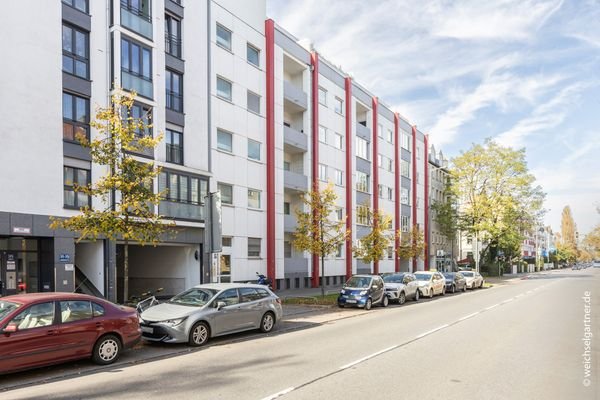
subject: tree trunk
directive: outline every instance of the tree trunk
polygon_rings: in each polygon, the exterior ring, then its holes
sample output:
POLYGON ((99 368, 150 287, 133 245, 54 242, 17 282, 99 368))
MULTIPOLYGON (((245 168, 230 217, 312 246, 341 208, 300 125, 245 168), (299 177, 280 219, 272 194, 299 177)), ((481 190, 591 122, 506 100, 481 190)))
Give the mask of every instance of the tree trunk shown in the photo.
POLYGON ((325 258, 323 254, 321 257, 321 272, 320 280, 321 294, 323 298, 325 296, 324 285, 324 262, 325 258))
POLYGON ((128 291, 128 241, 126 238, 124 246, 124 260, 123 281, 123 302, 127 302, 129 298, 128 291))

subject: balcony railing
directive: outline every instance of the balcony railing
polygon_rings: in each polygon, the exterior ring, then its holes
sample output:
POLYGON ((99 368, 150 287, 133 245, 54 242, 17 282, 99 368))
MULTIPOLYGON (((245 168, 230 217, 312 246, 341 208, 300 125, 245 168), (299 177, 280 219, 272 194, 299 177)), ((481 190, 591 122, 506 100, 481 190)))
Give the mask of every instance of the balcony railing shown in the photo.
POLYGON ((308 102, 307 99, 307 95, 304 91, 288 81, 284 81, 284 98, 295 104, 305 110, 307 109, 308 102))
POLYGON ((360 123, 356 123, 356 132, 357 136, 361 136, 360 137, 369 139, 371 135, 371 132, 369 128, 360 123))
POLYGON ((308 190, 308 177, 305 175, 286 170, 284 173, 284 188, 286 188, 304 192, 308 190))
POLYGON ((179 112, 183 112, 183 98, 181 94, 167 90, 166 93, 166 107, 171 110, 179 112))
POLYGON ((296 231, 297 223, 297 219, 295 215, 284 215, 284 232, 294 232, 296 231))
POLYGON ((292 128, 284 125, 284 144, 291 146, 297 150, 297 152, 306 152, 308 149, 308 139, 307 135, 292 128))
POLYGON ((126 1, 121 1, 121 25, 147 38, 152 39, 152 20, 150 15, 136 7, 130 6, 126 1))
POLYGON ((161 216, 178 219, 197 221, 204 221, 204 206, 199 204, 172 201, 168 200, 162 200, 159 204, 159 213, 161 216))
POLYGON ((153 97, 153 83, 149 80, 138 75, 132 73, 126 70, 122 70, 121 79, 121 84, 124 89, 134 90, 140 95, 152 99, 153 97))
POLYGON ((168 34, 165 34, 165 52, 175 57, 180 58, 181 58, 181 46, 182 42, 181 39, 176 36, 168 34))
POLYGON ((169 162, 182 165, 183 163, 183 147, 179 145, 175 145, 168 143, 166 145, 166 161, 169 162))

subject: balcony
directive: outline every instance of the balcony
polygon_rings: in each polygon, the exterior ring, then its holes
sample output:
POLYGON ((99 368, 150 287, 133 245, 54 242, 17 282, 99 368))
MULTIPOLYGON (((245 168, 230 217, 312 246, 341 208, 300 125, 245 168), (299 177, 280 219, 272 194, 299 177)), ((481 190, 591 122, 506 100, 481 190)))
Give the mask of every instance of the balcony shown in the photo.
POLYGON ((307 109, 308 102, 307 99, 307 94, 301 89, 296 86, 290 82, 284 80, 284 98, 288 103, 291 107, 290 111, 303 111, 307 109))
POLYGON ((175 92, 168 90, 166 90, 166 108, 167 108, 174 111, 182 113, 183 111, 183 96, 175 92))
POLYGON ((121 84, 124 89, 133 90, 138 94, 144 97, 151 99, 153 98, 153 85, 152 81, 146 79, 125 70, 121 70, 121 84))
POLYGON ((371 140, 371 133, 370 129, 363 125, 359 123, 356 123, 356 135, 365 139, 371 140))
POLYGON ((287 232, 292 233, 296 231, 297 224, 297 220, 295 215, 284 215, 284 232, 287 232))
POLYGON ((286 170, 284 173, 284 188, 302 192, 306 192, 308 189, 308 177, 305 175, 286 170))
POLYGON ((284 125, 284 140, 285 150, 290 153, 299 153, 308 151, 308 140, 307 135, 292 128, 284 125))
POLYGON ((308 273, 308 258, 294 257, 292 258, 284 258, 284 270, 286 274, 291 273, 308 273))
POLYGON ((175 57, 180 58, 181 58, 181 43, 182 43, 181 39, 174 35, 166 34, 165 35, 165 52, 175 57))
POLYGON ((176 145, 168 143, 166 145, 166 161, 169 162, 182 165, 183 163, 183 147, 179 145, 176 145))
POLYGON ((177 202, 166 200, 162 200, 159 204, 159 214, 164 217, 186 220, 197 221, 199 222, 204 220, 204 206, 199 204, 177 202))
POLYGON ((147 38, 152 39, 152 21, 151 16, 141 9, 128 5, 127 2, 121 1, 121 25, 147 38))

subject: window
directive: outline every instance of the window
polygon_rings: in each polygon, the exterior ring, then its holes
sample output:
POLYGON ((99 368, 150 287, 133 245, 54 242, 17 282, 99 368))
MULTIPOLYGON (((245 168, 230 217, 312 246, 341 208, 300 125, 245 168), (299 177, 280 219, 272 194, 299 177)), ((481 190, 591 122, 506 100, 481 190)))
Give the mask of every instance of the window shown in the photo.
POLYGON ((183 77, 181 74, 174 72, 170 70, 166 70, 166 108, 179 112, 183 112, 183 77))
POLYGON ((84 79, 88 79, 89 61, 89 34, 86 32, 67 25, 62 25, 62 48, 63 52, 62 63, 62 68, 64 72, 75 75, 84 79))
POLYGON ((362 225, 368 225, 369 223, 369 207, 364 205, 358 205, 356 209, 357 213, 356 214, 356 223, 362 225))
POLYGON ((323 143, 327 143, 327 129, 324 127, 320 125, 319 128, 319 141, 323 143))
POLYGON ((218 190, 220 191, 221 195, 221 200, 222 204, 233 204, 233 186, 228 184, 220 183, 218 183, 218 190))
POLYGON ((419 147, 417 147, 417 160, 420 160, 421 158, 421 148, 419 147))
POLYGON ((248 189, 248 207, 251 208, 260 209, 261 207, 261 200, 260 202, 261 193, 260 191, 252 189, 248 189))
POLYGON ((231 51, 231 46, 232 32, 226 28, 219 24, 217 24, 216 27, 216 41, 219 46, 231 51))
POLYGON ((382 124, 378 124, 378 127, 377 136, 381 138, 384 138, 384 133, 383 126, 382 124))
POLYGON ((386 188, 385 186, 380 184, 379 186, 378 184, 378 192, 379 198, 384 198, 384 193, 386 192, 386 188))
POLYGON ((327 181, 327 166, 323 164, 319 164, 319 179, 322 181, 327 181))
POLYGON ((401 147, 407 150, 410 150, 410 136, 408 133, 404 132, 402 132, 401 137, 401 147))
POLYGON ((232 247, 232 237, 224 236, 222 236, 222 247, 232 247))
POLYGON ((409 217, 407 216, 401 216, 401 231, 407 233, 405 232, 409 232, 409 217))
POLYGON ((323 89, 324 88, 319 87, 318 92, 318 97, 319 103, 325 106, 327 106, 327 90, 323 89))
POLYGON ((221 254, 220 259, 219 277, 218 278, 219 282, 224 283, 229 283, 231 280, 231 255, 227 254, 221 254))
POLYGON ((153 89, 152 84, 152 50, 149 48, 125 38, 122 35, 121 44, 121 71, 123 72, 122 81, 123 87, 127 89, 134 90, 139 94, 148 98, 152 98, 153 89))
POLYGON ((261 157, 261 143, 257 141, 251 140, 253 139, 248 139, 248 158, 260 161, 261 157))
POLYGON ((146 128, 138 127, 135 130, 135 135, 138 137, 145 137, 152 136, 152 129, 149 125, 151 124, 152 116, 152 110, 149 106, 143 105, 139 103, 134 103, 129 111, 130 115, 129 116, 144 126, 146 128))
POLYGON ((88 0, 62 0, 62 4, 63 3, 85 13, 88 13, 88 0))
POLYGON ((177 58, 181 58, 181 21, 168 14, 165 17, 165 52, 177 58))
POLYGON ((18 330, 23 330, 47 326, 54 325, 54 315, 55 309, 54 302, 43 303, 34 305, 26 309, 13 318, 9 323, 17 326, 18 330))
POLYGON ((292 256, 292 245, 290 241, 284 241, 284 258, 291 258, 292 256))
POLYGON ((248 238, 248 257, 256 257, 254 258, 260 257, 261 251, 261 239, 259 238, 248 238))
POLYGON ((164 200, 186 204, 199 205, 204 204, 204 199, 208 193, 208 181, 204 178, 190 176, 163 170, 159 176, 159 190, 162 194, 164 200))
POLYGON ((391 129, 387 129, 386 131, 386 135, 385 139, 390 143, 393 143, 393 131, 391 129))
POLYGON ((401 171, 401 175, 406 177, 409 178, 410 178, 410 173, 409 162, 405 161, 406 160, 401 160, 400 163, 401 171))
POLYGON ((291 206, 289 202, 284 202, 283 206, 283 211, 284 215, 290 215, 291 213, 290 205, 291 206))
POLYGON ((334 183, 339 186, 343 186, 343 171, 336 169, 334 169, 334 183))
POLYGON ((219 77, 217 77, 217 95, 218 97, 231 102, 232 100, 232 83, 229 81, 223 78, 219 77))
POLYGON ((341 98, 337 97, 335 97, 334 105, 334 109, 336 113, 343 115, 343 101, 341 98))
POLYGON ((409 198, 410 198, 409 194, 409 190, 410 189, 402 187, 404 188, 401 188, 401 200, 400 198, 401 204, 410 205, 410 201, 409 198))
POLYGON ((394 197, 393 189, 389 187, 387 189, 387 198, 389 201, 393 201, 393 197, 394 197))
POLYGON ((369 175, 363 172, 357 171, 356 174, 356 190, 362 192, 369 193, 369 175))
POLYGON ((261 297, 258 293, 256 289, 252 288, 241 288, 239 289, 240 293, 241 303, 255 301, 261 299, 261 297))
POLYGON ((356 156, 357 156, 366 160, 369 160, 369 142, 366 140, 362 138, 358 137, 356 137, 356 156))
POLYGON ((336 252, 335 257, 338 258, 342 258, 343 254, 343 244, 339 244, 336 249, 336 252))
POLYGON ((290 171, 291 169, 291 165, 289 161, 284 161, 283 163, 283 167, 284 171, 290 171))
POLYGON ((392 246, 389 246, 387 249, 387 253, 388 259, 393 259, 394 251, 392 246))
POLYGON ((261 66, 260 65, 260 50, 259 50, 251 44, 247 43, 247 61, 251 64, 257 67, 261 66))
POLYGON ((166 129, 166 161, 169 162, 182 165, 183 163, 183 133, 175 131, 170 129, 166 129))
POLYGON ((92 307, 93 317, 99 317, 104 316, 105 312, 105 311, 104 307, 96 303, 92 302, 92 307))
POLYGON ((90 171, 88 170, 70 167, 65 166, 63 170, 64 194, 64 206, 67 208, 74 208, 78 209, 83 207, 90 206, 90 196, 80 191, 75 191, 75 186, 87 186, 90 182, 90 171))
POLYGON ((217 148, 220 150, 225 151, 231 153, 232 151, 232 134, 228 132, 218 129, 217 132, 217 148))
POLYGON ((218 295, 213 304, 214 304, 215 308, 219 302, 224 302, 226 306, 234 305, 239 303, 239 299, 237 289, 228 289, 218 295))
POLYGON ((393 163, 391 159, 381 154, 379 154, 378 161, 378 166, 390 172, 394 171, 393 170, 393 163))
POLYGON ((342 221, 344 218, 343 208, 337 208, 336 211, 336 218, 338 221, 342 221))
POLYGON ((89 99, 88 99, 63 92, 63 139, 74 141, 79 137, 89 139, 89 99))
POLYGON ((333 136, 333 146, 338 149, 342 150, 343 148, 343 136, 337 133, 334 133, 333 136))
POLYGON ((257 114, 260 114, 260 96, 250 91, 247 91, 247 108, 248 110, 257 114))
POLYGON ((66 323, 78 321, 92 318, 92 307, 90 301, 60 301, 61 322, 66 323))

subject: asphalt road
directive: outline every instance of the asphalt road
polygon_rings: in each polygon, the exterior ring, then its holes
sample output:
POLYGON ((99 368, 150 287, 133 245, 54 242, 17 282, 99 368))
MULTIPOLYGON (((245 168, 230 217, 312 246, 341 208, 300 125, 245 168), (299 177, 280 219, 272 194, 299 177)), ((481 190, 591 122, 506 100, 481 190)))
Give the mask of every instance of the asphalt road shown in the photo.
POLYGON ((115 399, 346 399, 350 398, 389 399, 600 399, 600 269, 589 269, 581 271, 559 271, 504 285, 402 306, 375 309, 352 318, 313 324, 313 328, 287 331, 270 336, 248 335, 234 341, 219 341, 199 351, 185 353, 140 364, 123 364, 78 376, 71 375, 45 383, 43 376, 27 386, 0 393, 1 399, 73 399, 82 398, 115 399), (586 379, 584 364, 584 298, 586 290, 591 293, 591 328, 593 332, 590 376, 586 379))

